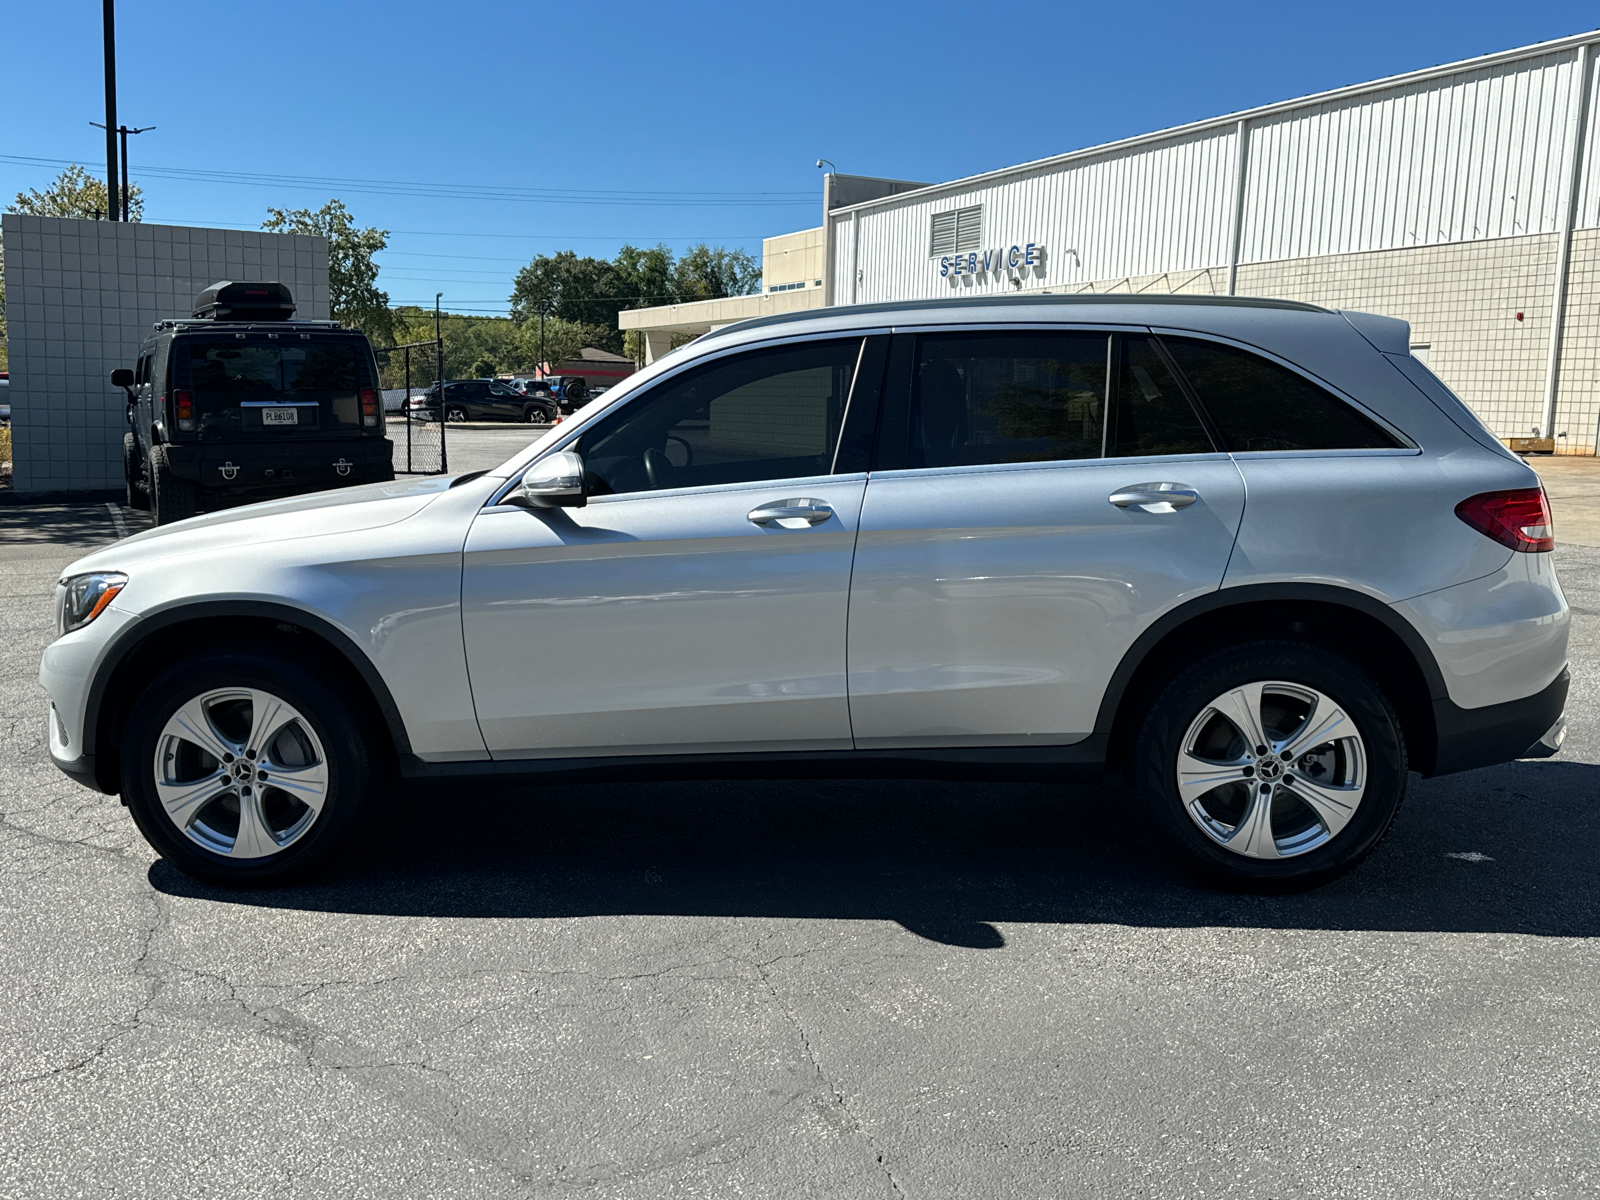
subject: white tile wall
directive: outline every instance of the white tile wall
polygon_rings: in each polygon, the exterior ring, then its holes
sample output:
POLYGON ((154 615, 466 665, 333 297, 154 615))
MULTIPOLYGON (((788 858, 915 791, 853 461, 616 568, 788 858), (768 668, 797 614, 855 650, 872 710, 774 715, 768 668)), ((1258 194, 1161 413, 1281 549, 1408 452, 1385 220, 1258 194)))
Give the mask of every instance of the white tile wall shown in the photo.
POLYGON ((120 488, 125 399, 108 381, 113 367, 133 367, 139 344, 156 319, 190 316, 195 295, 219 280, 280 281, 288 285, 298 304, 297 317, 328 318, 327 240, 317 237, 136 223, 130 224, 6 214, 0 220, 5 253, 15 489, 17 493, 120 488))

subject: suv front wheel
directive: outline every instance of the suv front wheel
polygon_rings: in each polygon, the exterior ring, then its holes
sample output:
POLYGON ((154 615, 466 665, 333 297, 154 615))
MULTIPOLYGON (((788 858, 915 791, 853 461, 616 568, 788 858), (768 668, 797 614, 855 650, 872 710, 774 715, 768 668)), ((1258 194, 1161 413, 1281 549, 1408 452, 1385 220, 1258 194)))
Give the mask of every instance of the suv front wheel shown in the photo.
POLYGON ((1315 887, 1350 870, 1375 849, 1394 821, 1404 795, 1407 772, 1405 741, 1394 709, 1378 685, 1352 662, 1319 647, 1293 642, 1258 642, 1217 651, 1181 672, 1157 698, 1138 737, 1133 777, 1153 828, 1180 858, 1214 883, 1253 890, 1278 891, 1315 887))
POLYGON ((365 800, 370 772, 365 738, 353 714, 356 707, 295 662, 242 652, 224 652, 182 661, 156 678, 134 704, 122 737, 120 765, 124 797, 143 834, 169 863, 191 876, 218 884, 266 884, 305 870, 326 857, 349 832, 365 800))

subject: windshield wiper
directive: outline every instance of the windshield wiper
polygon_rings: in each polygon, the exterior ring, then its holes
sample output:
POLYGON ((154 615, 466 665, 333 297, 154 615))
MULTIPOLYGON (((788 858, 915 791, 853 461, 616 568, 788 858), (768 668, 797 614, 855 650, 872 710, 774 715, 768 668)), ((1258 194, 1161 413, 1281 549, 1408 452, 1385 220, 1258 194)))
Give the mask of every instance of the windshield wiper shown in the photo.
POLYGON ((472 481, 487 474, 487 469, 484 469, 463 474, 455 478, 448 486, 452 489, 455 487, 472 481))

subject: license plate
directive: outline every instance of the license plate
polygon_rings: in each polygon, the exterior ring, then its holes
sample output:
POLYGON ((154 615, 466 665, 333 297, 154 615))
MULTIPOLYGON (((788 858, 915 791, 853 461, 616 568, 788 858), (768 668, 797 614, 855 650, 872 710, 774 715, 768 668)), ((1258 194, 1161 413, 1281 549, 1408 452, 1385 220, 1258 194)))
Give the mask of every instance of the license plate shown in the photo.
POLYGON ((299 411, 294 408, 284 408, 280 409, 261 409, 262 420, 264 425, 297 425, 299 421, 299 411))

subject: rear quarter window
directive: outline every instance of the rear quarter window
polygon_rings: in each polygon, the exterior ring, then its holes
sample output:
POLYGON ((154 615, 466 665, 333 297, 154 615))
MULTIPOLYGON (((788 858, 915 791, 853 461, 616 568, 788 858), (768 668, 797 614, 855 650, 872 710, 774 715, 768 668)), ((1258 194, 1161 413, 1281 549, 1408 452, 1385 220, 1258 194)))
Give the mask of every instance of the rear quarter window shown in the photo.
POLYGON ((1163 336, 1162 341, 1197 394, 1230 451, 1243 452, 1399 448, 1403 443, 1349 404, 1303 376, 1247 350, 1197 339, 1163 336))

